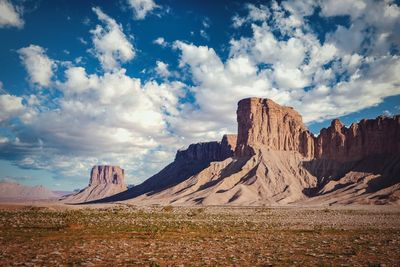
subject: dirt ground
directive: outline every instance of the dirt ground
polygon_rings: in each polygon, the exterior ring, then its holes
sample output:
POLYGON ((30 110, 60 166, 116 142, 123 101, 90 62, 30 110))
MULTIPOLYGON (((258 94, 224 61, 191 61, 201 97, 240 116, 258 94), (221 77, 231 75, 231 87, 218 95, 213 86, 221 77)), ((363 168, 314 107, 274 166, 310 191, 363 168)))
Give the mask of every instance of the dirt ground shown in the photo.
POLYGON ((29 206, 18 204, 2 204, 0 208, 0 266, 208 266, 400 266, 400 208, 395 206, 325 207, 182 207, 162 206, 143 207, 121 204, 102 206, 78 206, 68 207, 60 205, 41 207, 37 205, 29 206))

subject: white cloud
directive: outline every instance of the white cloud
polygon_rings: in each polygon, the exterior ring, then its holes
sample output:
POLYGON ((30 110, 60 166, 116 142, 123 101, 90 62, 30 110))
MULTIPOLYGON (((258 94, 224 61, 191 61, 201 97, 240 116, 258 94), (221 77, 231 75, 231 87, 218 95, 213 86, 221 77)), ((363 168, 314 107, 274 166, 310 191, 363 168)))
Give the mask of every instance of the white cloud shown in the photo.
POLYGON ((148 13, 155 9, 155 8, 160 7, 152 0, 127 0, 129 5, 132 9, 134 16, 135 19, 140 20, 144 19, 148 13))
POLYGON ((393 116, 393 113, 388 110, 384 110, 382 113, 382 115, 389 117, 393 116))
POLYGON ((152 42, 155 44, 159 45, 163 47, 166 47, 168 44, 163 37, 159 37, 157 38, 152 42))
POLYGON ((22 48, 18 50, 19 55, 22 62, 28 72, 30 81, 32 84, 36 84, 40 86, 47 87, 50 85, 53 74, 53 70, 56 66, 55 62, 46 55, 46 51, 42 47, 35 45, 31 44, 30 46, 22 48))
POLYGON ((213 49, 205 46, 197 46, 181 42, 176 42, 175 47, 181 51, 180 64, 182 68, 189 67, 195 86, 191 90, 195 97, 196 101, 195 107, 189 104, 182 106, 181 116, 170 123, 181 137, 191 140, 218 140, 223 133, 230 132, 236 132, 235 116, 236 102, 242 98, 252 96, 257 96, 262 97, 267 95, 267 91, 271 86, 264 72, 257 75, 257 70, 254 64, 248 57, 244 56, 230 59, 224 64, 213 49))
POLYGON ((23 97, 19 97, 7 94, 3 94, 5 95, 0 95, 0 122, 4 121, 10 118, 15 117, 19 115, 23 112, 25 108, 22 102, 23 97))
POLYGON ((135 50, 133 46, 129 41, 126 36, 123 32, 122 26, 120 25, 113 19, 107 15, 98 7, 94 7, 92 10, 95 12, 99 20, 105 24, 105 27, 97 24, 96 28, 90 31, 92 35, 92 39, 94 46, 93 51, 92 51, 99 60, 103 67, 103 69, 108 71, 115 69, 119 67, 120 63, 124 63, 131 60, 135 57, 135 50))
POLYGON ((243 18, 237 15, 236 15, 232 17, 232 22, 233 22, 232 26, 235 28, 239 28, 240 27, 246 22, 246 18, 243 18))
POLYGON ((246 6, 248 10, 248 18, 252 21, 265 21, 270 15, 270 13, 268 7, 264 5, 261 5, 258 7, 253 4, 247 4, 246 6))
POLYGON ((205 39, 209 40, 209 37, 206 31, 202 29, 200 31, 200 36, 204 38, 205 39))
POLYGON ((155 69, 157 74, 162 77, 165 78, 167 78, 172 75, 168 69, 168 64, 165 63, 161 61, 156 61, 156 67, 155 69))
POLYGON ((7 0, 0 0, 0 28, 10 27, 14 27, 21 28, 24 26, 24 21, 22 18, 22 11, 21 7, 17 7, 13 6, 11 2, 7 0))
POLYGON ((321 1, 321 15, 329 17, 334 16, 349 16, 351 25, 348 29, 340 25, 335 32, 329 35, 329 42, 335 43, 343 50, 348 53, 353 53, 362 49, 370 55, 385 55, 394 46, 400 47, 400 7, 395 2, 389 1, 377 1, 361 0, 357 1, 345 0, 336 1, 330 0, 328 1, 321 1))
POLYGON ((281 65, 277 64, 274 71, 274 80, 276 81, 277 85, 281 90, 288 89, 300 89, 305 87, 309 84, 308 80, 304 77, 303 73, 298 69, 292 68, 288 68, 281 65))
POLYGON ((236 15, 232 17, 233 24, 231 25, 235 28, 238 28, 247 23, 255 22, 260 21, 264 21, 270 16, 270 12, 267 6, 263 5, 255 6, 257 5, 251 4, 246 4, 245 7, 248 13, 247 16, 243 17, 236 15))
POLYGON ((170 82, 158 83, 154 81, 149 81, 144 84, 138 79, 127 76, 125 70, 121 69, 99 75, 95 74, 88 74, 83 67, 68 67, 65 72, 65 82, 58 81, 54 84, 62 92, 62 96, 54 100, 55 107, 44 109, 39 109, 40 100, 33 97, 27 97, 27 102, 31 108, 27 110, 11 110, 21 98, 16 98, 13 103, 7 100, 8 114, 19 114, 24 126, 19 128, 18 134, 20 138, 18 142, 10 141, 1 144, 1 150, 5 153, 12 150, 13 156, 9 152, 7 156, 16 158, 15 163, 22 167, 54 170, 64 176, 82 176, 93 164, 117 164, 122 166, 128 171, 128 175, 131 182, 138 183, 136 179, 148 177, 173 158, 174 152, 184 143, 171 132, 168 125, 172 117, 178 117, 179 100, 184 85, 179 82, 170 82))
POLYGON ((324 0, 326 1, 321 1, 321 11, 324 16, 331 16, 350 15, 353 17, 358 17, 362 15, 362 14, 365 10, 367 6, 367 4, 362 0, 356 0, 358 1, 350 0, 324 0))

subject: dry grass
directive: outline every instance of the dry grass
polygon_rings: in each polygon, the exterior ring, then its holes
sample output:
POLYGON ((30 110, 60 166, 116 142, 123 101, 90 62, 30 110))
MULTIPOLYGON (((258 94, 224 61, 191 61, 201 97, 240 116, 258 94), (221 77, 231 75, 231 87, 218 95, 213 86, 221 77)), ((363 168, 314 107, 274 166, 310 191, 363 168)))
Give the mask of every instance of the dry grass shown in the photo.
POLYGON ((217 266, 266 266, 270 265, 279 266, 323 266, 327 265, 340 266, 398 266, 400 257, 400 211, 385 212, 362 210, 293 209, 277 208, 237 208, 209 207, 205 208, 157 207, 140 208, 129 206, 120 206, 106 209, 89 209, 62 211, 54 211, 29 207, 22 209, 0 210, 0 265, 45 265, 49 266, 66 265, 72 266, 91 265, 120 265, 175 266, 179 265, 200 266, 208 265, 217 266))

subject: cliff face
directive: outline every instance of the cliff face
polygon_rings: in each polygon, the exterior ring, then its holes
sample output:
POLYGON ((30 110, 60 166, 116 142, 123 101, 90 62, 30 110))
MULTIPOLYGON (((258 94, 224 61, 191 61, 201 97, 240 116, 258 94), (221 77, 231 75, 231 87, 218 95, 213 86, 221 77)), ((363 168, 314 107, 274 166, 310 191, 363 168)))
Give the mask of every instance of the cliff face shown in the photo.
POLYGON ((222 139, 221 142, 221 146, 220 151, 221 155, 221 160, 224 160, 228 158, 233 156, 237 143, 237 135, 235 134, 225 134, 222 139))
POLYGON ((307 129, 303 123, 301 115, 290 107, 281 106, 269 99, 250 98, 239 101, 237 113, 238 127, 238 142, 235 155, 239 157, 252 155, 260 148, 277 151, 297 151, 305 157, 309 159, 327 159, 341 162, 354 161, 373 155, 386 154, 394 154, 400 152, 400 115, 390 118, 381 116, 375 119, 369 120, 364 119, 358 123, 353 123, 348 129, 337 119, 333 120, 330 127, 322 129, 318 137, 314 137, 307 129))
POLYGON ((63 201, 70 203, 80 203, 89 202, 101 199, 126 191, 127 188, 125 183, 124 170, 117 166, 102 165, 98 165, 93 167, 90 174, 90 178, 89 185, 85 188, 79 192, 73 195, 67 196, 63 201))
POLYGON ((236 155, 240 157, 253 155, 257 149, 264 148, 277 151, 297 151, 306 157, 313 157, 314 151, 314 139, 303 123, 301 115, 291 107, 281 106, 268 99, 250 98, 239 101, 237 113, 238 129, 238 138, 236 150, 236 155))
POLYGON ((391 154, 395 154, 400 152, 400 115, 391 118, 381 116, 375 119, 368 120, 364 119, 358 123, 353 123, 348 129, 337 119, 332 121, 330 127, 322 129, 319 136, 315 139, 315 158, 328 159, 342 162, 351 161, 355 161, 372 155, 391 154))
POLYGON ((234 151, 236 146, 236 135, 231 134, 229 135, 224 135, 221 141, 204 142, 202 143, 190 144, 188 148, 183 150, 178 150, 174 161, 221 161, 229 157, 233 156, 234 151))
POLYGON ((124 170, 117 166, 101 165, 97 165, 99 166, 94 166, 91 171, 91 175, 90 179, 89 186, 94 186, 100 184, 119 184, 125 186, 124 175, 124 170))

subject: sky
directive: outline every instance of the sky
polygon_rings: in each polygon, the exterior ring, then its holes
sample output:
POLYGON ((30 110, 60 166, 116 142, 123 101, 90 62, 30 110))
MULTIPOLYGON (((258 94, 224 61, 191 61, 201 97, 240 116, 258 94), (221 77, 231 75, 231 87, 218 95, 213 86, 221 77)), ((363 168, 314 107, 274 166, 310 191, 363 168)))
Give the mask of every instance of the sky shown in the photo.
POLYGON ((247 97, 267 97, 280 104, 292 106, 299 111, 310 130, 316 134, 334 118, 340 118, 347 126, 364 118, 374 118, 381 115, 390 116, 400 113, 400 12, 399 1, 381 0, 267 1, 121 0, 117 1, 19 0, 0 0, 0 180, 17 182, 28 185, 44 185, 54 190, 71 190, 87 186, 91 167, 98 164, 118 165, 125 169, 127 184, 138 184, 158 171, 174 159, 175 151, 196 142, 220 140, 224 133, 237 133, 236 115, 237 101, 247 97))

